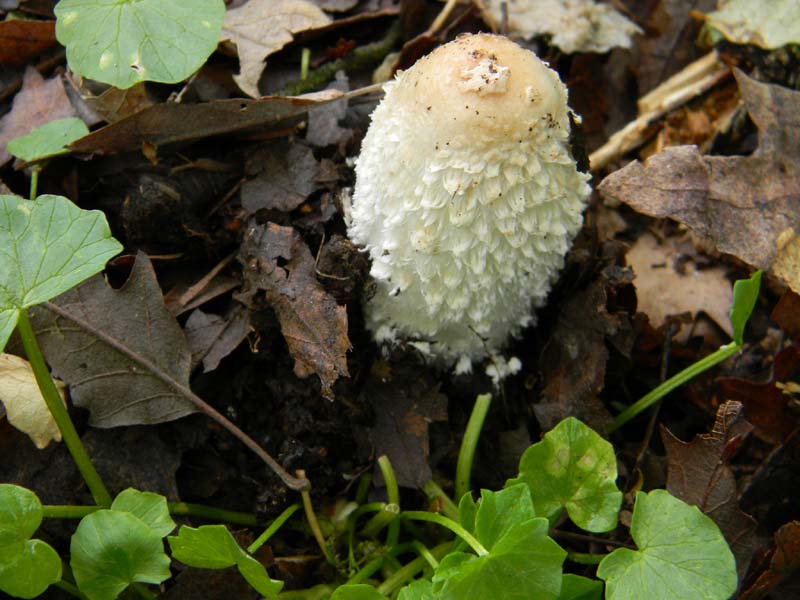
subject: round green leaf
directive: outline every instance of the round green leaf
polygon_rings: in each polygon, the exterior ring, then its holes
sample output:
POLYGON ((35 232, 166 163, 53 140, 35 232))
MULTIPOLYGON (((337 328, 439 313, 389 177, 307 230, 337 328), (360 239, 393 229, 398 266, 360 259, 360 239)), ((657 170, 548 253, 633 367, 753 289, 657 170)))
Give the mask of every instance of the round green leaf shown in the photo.
POLYGON ((497 492, 482 489, 481 496, 481 501, 477 508, 473 533, 480 543, 490 550, 509 531, 521 524, 534 518, 536 515, 529 488, 522 482, 497 492))
POLYGON ((509 484, 524 482, 529 486, 537 516, 546 516, 554 524, 565 507, 573 522, 586 531, 605 532, 615 529, 623 495, 616 486, 617 471, 615 454, 612 445, 578 419, 569 416, 544 436, 543 440, 529 447, 522 456, 519 467, 520 473, 517 479, 511 480, 509 484))
POLYGON ((504 600, 556 600, 559 596, 562 580, 562 564, 567 554, 547 535, 549 524, 545 518, 535 518, 518 524, 504 534, 494 545, 487 555, 481 556, 459 552, 450 553, 441 561, 433 576, 435 597, 439 600, 497 600, 499 592, 504 600))
POLYGON ((71 541, 71 566, 79 589, 91 600, 113 600, 133 582, 138 582, 158 584, 170 577, 170 560, 164 552, 161 536, 138 518, 130 513, 113 510, 100 510, 82 519, 71 541))
POLYGON ((52 584, 60 580, 62 573, 61 559, 57 553, 50 545, 43 541, 35 539, 0 547, 0 591, 18 598, 34 598, 40 595, 52 584))
POLYGON ((57 40, 67 48, 67 58, 70 68, 79 75, 125 89, 141 81, 153 81, 175 83, 184 80, 200 68, 215 49, 220 37, 225 10, 224 0, 61 0, 55 8, 57 40))
POLYGON ((149 492, 143 492, 129 488, 117 495, 111 506, 112 510, 128 512, 137 517, 152 529, 161 537, 165 536, 171 532, 176 526, 169 513, 167 502, 165 496, 149 492))
POLYGON ((595 579, 591 579, 573 574, 564 574, 562 582, 562 588, 559 596, 559 600, 601 600, 603 593, 603 583, 595 579))
POLYGON ((631 534, 639 550, 617 549, 602 560, 598 568, 597 576, 606 581, 606 599, 611 600, 635 600, 652 597, 654 590, 658 590, 658 598, 690 598, 694 600, 728 600, 737 589, 737 576, 735 560, 723 536, 714 522, 696 507, 691 506, 672 496, 666 490, 655 490, 647 494, 640 491, 637 495, 632 519, 631 534))
POLYGON ((7 150, 10 154, 27 162, 34 162, 69 152, 66 146, 89 133, 88 127, 80 118, 65 118, 52 121, 35 129, 23 136, 15 138, 8 143, 7 150))
POLYGON ((28 540, 38 528, 42 520, 42 506, 36 494, 25 488, 11 484, 0 484, 0 547, 28 540))
POLYGON ((437 598, 433 590, 432 582, 425 580, 418 580, 412 582, 401 590, 398 596, 398 600, 434 600, 437 598))
POLYGON ((75 286, 104 268, 106 261, 121 251, 122 247, 111 235, 105 216, 101 211, 84 211, 63 196, 42 195, 34 202, 16 196, 0 195, 0 308, 0 351, 4 348, 17 320, 19 311, 51 299, 75 286))

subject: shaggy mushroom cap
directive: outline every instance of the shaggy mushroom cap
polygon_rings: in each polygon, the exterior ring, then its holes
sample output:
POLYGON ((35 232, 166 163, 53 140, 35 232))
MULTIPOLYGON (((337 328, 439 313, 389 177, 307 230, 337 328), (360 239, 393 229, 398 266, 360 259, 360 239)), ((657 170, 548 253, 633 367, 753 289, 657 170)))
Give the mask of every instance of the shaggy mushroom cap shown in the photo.
POLYGON ((400 338, 430 343, 430 352, 444 362, 460 361, 461 368, 501 349, 508 339, 533 321, 532 310, 543 303, 582 221, 582 211, 589 193, 588 175, 579 173, 568 148, 569 124, 567 92, 559 77, 532 53, 500 35, 464 35, 432 52, 385 86, 385 97, 375 110, 356 167, 349 237, 369 251, 377 291, 366 305, 367 324, 378 341, 400 338))

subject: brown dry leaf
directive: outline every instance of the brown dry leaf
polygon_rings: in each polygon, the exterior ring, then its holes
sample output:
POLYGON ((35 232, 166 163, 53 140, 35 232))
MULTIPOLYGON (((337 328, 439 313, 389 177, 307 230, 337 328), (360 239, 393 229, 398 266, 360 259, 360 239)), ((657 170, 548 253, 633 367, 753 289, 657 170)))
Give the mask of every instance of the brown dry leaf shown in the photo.
POLYGON ((669 217, 686 225, 696 233, 708 247, 737 257, 755 267, 766 270, 781 279, 795 291, 800 291, 800 158, 800 92, 757 82, 736 70, 736 77, 746 108, 759 130, 759 147, 750 157, 702 156, 695 146, 673 147, 651 157, 643 164, 637 161, 610 175, 600 184, 599 189, 605 196, 627 203, 639 212, 656 217, 669 217))
MULTIPOLYGON (((48 446, 51 440, 61 441, 61 434, 41 394, 29 361, 15 355, 0 353, 0 401, 5 408, 9 423, 30 437, 38 449, 42 449, 48 446)), ((66 386, 60 381, 56 380, 56 386, 62 400, 66 405, 65 392, 66 386)))
POLYGON ((22 66, 30 60, 39 58, 41 54, 56 44, 55 29, 55 21, 28 20, 24 19, 8 19, 0 22, 0 64, 11 66, 22 66))
POLYGON ((241 205, 249 214, 261 209, 274 209, 289 212, 298 207, 318 186, 315 181, 319 170, 318 162, 314 157, 311 149, 306 145, 295 140, 287 141, 283 140, 260 147, 248 156, 245 163, 246 174, 252 177, 243 184, 241 190, 241 205))
POLYGON ((744 379, 729 377, 716 380, 723 398, 740 401, 744 405, 746 418, 756 427, 757 434, 762 438, 772 443, 779 444, 785 441, 800 425, 800 420, 796 408, 798 402, 796 397, 800 394, 800 390, 793 389, 792 385, 800 368, 800 346, 788 346, 775 355, 772 378, 767 383, 758 383, 744 379))
POLYGON ((199 309, 195 309, 186 321, 184 330, 192 357, 192 370, 202 363, 203 367, 203 372, 207 373, 216 369, 222 359, 235 350, 247 336, 250 330, 249 311, 240 305, 231 310, 224 316, 206 313, 199 309))
POLYGON ((756 521, 739 509, 736 479, 728 463, 732 456, 753 428, 744 418, 741 404, 730 400, 719 407, 711 433, 698 435, 689 443, 682 442, 662 425, 661 434, 667 456, 668 475, 666 488, 673 495, 690 504, 695 505, 715 521, 728 542, 735 556, 739 575, 744 576, 755 548, 756 521))
POLYGON ((241 132, 251 129, 286 128, 298 121, 312 107, 339 99, 344 95, 334 89, 313 96, 297 97, 267 97, 256 100, 246 99, 220 100, 196 104, 160 103, 98 130, 72 143, 69 147, 72 152, 105 154, 138 151, 145 145, 157 148, 167 144, 204 139, 211 136, 241 132))
POLYGON ((653 327, 658 328, 666 322, 667 317, 688 312, 694 316, 702 311, 709 315, 730 337, 733 333, 729 317, 732 300, 732 287, 726 276, 724 269, 717 267, 699 270, 690 262, 685 263, 681 273, 676 268, 676 261, 681 253, 673 237, 661 245, 651 233, 644 233, 627 253, 626 258, 636 277, 633 283, 637 290, 638 310, 647 315, 653 327))
POLYGON ((239 257, 244 266, 245 287, 239 297, 246 302, 259 290, 265 290, 267 300, 277 314, 281 329, 295 363, 294 372, 300 379, 316 373, 322 384, 322 394, 329 399, 334 399, 332 386, 339 377, 348 375, 346 353, 351 347, 347 334, 348 324, 346 308, 337 304, 316 279, 314 258, 294 228, 269 223, 265 226, 253 225, 246 231, 239 257))
POLYGON ((319 7, 305 0, 250 0, 243 5, 226 12, 221 41, 228 40, 236 44, 240 62, 240 73, 234 76, 235 81, 242 91, 254 98, 259 97, 258 82, 265 65, 264 61, 267 56, 279 50, 294 39, 292 34, 328 24, 331 20, 319 7))
POLYGON ((788 289, 782 296, 772 311, 771 318, 779 327, 796 340, 800 341, 800 296, 788 289))
POLYGON ((759 575, 755 582, 751 585, 739 596, 739 600, 760 600, 768 594, 786 578, 800 571, 800 521, 792 521, 782 526, 774 535, 774 548, 770 562, 769 567, 759 575))
POLYGON ((28 67, 25 72, 22 88, 15 96, 11 110, 0 121, 0 167, 12 157, 6 152, 6 146, 9 141, 26 134, 35 128, 57 119, 77 116, 75 111, 69 100, 60 77, 56 76, 45 81, 34 67, 28 67))

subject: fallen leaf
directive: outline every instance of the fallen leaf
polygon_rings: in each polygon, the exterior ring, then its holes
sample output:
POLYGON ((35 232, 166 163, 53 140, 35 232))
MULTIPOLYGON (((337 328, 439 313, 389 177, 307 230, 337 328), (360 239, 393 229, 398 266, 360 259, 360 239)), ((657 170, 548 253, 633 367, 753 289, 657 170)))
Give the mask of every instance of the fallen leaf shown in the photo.
POLYGON ((779 327, 795 339, 800 342, 800 296, 791 290, 787 290, 781 297, 775 306, 771 315, 772 320, 779 325, 779 327))
MULTIPOLYGON (((0 353, 0 401, 5 408, 8 420, 14 427, 28 435, 39 450, 47 447, 51 440, 61 441, 61 433, 48 408, 41 394, 29 361, 15 355, 0 353)), ((66 386, 60 381, 56 380, 56 385, 62 400, 66 405, 65 392, 66 386)))
POLYGON ((311 108, 343 97, 340 92, 333 90, 310 97, 265 97, 257 100, 247 99, 218 100, 205 103, 188 104, 169 102, 159 103, 100 129, 72 143, 69 147, 72 152, 84 154, 108 154, 138 151, 147 145, 157 148, 169 144, 192 141, 219 135, 241 132, 253 129, 283 129, 295 123, 311 108))
POLYGON ((56 76, 45 81, 34 67, 28 67, 25 72, 22 88, 14 98, 11 110, 0 121, 0 166, 8 161, 11 157, 6 150, 6 146, 9 141, 26 134, 32 130, 53 120, 76 116, 76 112, 72 106, 67 95, 60 77, 56 76))
POLYGON ((205 373, 215 370, 222 359, 235 350, 247 336, 250 330, 249 312, 241 305, 228 312, 224 317, 206 313, 199 309, 194 310, 186 322, 184 330, 192 356, 192 369, 202 362, 205 373))
MULTIPOLYGON (((323 147, 343 142, 351 138, 354 133, 351 129, 339 126, 339 122, 346 116, 348 103, 346 97, 338 100, 309 110, 306 137, 306 141, 316 147, 323 147)), ((338 90, 344 93, 349 92, 349 81, 346 74, 342 71, 338 71, 333 82, 328 85, 326 89, 338 90)))
POLYGON ((774 546, 768 568, 760 573, 756 581, 741 593, 738 600, 759 600, 763 598, 784 580, 800 570, 800 521, 792 521, 782 526, 774 535, 774 546))
POLYGON ((731 377, 718 379, 716 383, 723 398, 741 402, 745 408, 745 414, 749 422, 754 425, 759 436, 772 443, 778 444, 782 442, 800 426, 800 417, 796 409, 798 390, 793 391, 789 384, 797 380, 797 376, 800 371, 800 346, 787 346, 775 356, 772 376, 767 383, 757 383, 744 379, 731 377))
POLYGON ((283 140, 260 147, 247 157, 245 164, 246 174, 253 178, 246 180, 241 189, 241 205, 249 214, 261 209, 273 209, 288 212, 295 209, 307 199, 317 187, 315 180, 319 167, 310 147, 297 141, 283 140))
POLYGON ((638 26, 620 13, 609 4, 595 2, 591 0, 518 0, 511 2, 496 0, 484 0, 484 5, 497 24, 503 22, 503 4, 507 11, 507 21, 510 34, 523 36, 528 39, 538 35, 546 34, 552 36, 551 43, 567 53, 586 52, 594 52, 603 53, 615 47, 631 47, 631 35, 642 32, 638 26))
MULTIPOLYGON (((543 381, 542 400, 533 406, 536 417, 543 430, 549 430, 569 415, 576 417, 597 431, 603 431, 611 420, 610 414, 597 396, 604 387, 606 366, 610 354, 605 342, 613 340, 620 351, 624 353, 630 351, 633 341, 632 327, 626 316, 618 314, 610 314, 607 309, 607 285, 614 285, 610 280, 600 276, 585 290, 573 294, 560 310, 554 332, 544 349, 540 362, 543 381)), ((617 283, 630 282, 626 279, 617 283)))
POLYGON ((33 59, 39 58, 44 52, 56 44, 54 21, 46 21, 19 19, 8 19, 0 22, 0 64, 11 66, 21 66, 33 59))
POLYGON ((323 396, 333 400, 332 384, 341 376, 348 376, 346 353, 351 347, 347 334, 348 325, 346 308, 337 304, 316 279, 314 258, 294 228, 269 223, 265 226, 251 225, 246 232, 238 259, 244 266, 245 287, 238 297, 245 303, 261 289, 265 292, 267 300, 277 314, 281 329, 295 363, 293 372, 301 379, 315 373, 321 378, 323 396))
POLYGON ((800 4, 795 0, 771 0, 767 2, 753 2, 749 0, 720 0, 718 10, 705 14, 705 21, 707 25, 716 29, 730 42, 743 45, 755 45, 765 49, 776 49, 786 45, 800 43, 800 4))
POLYGON ((258 82, 265 65, 263 60, 293 40, 292 34, 328 24, 331 20, 319 7, 305 0, 250 0, 243 5, 226 12, 222 34, 222 41, 228 40, 236 44, 240 62, 240 73, 233 78, 242 91, 254 98, 259 97, 258 82))
POLYGON ((598 188, 603 195, 628 204, 639 212, 656 217, 668 217, 688 226, 709 248, 735 256, 755 267, 769 271, 796 291, 800 291, 800 155, 800 92, 752 80, 739 71, 734 72, 748 112, 759 130, 759 147, 750 157, 702 156, 695 146, 671 147, 651 157, 643 164, 636 161, 605 178, 598 188))
POLYGON ((682 442, 665 427, 661 426, 661 437, 666 450, 668 470, 666 488, 671 494, 689 504, 696 505, 717 524, 731 547, 735 557, 740 578, 746 573, 756 546, 755 532, 757 525, 753 519, 739 509, 736 479, 729 465, 729 460, 753 428, 744 418, 741 403, 728 401, 719 407, 711 433, 698 435, 689 443, 682 442))
MULTIPOLYGON (((176 419, 196 411, 195 407, 168 384, 90 331, 55 313, 43 305, 32 310, 32 323, 42 350, 53 371, 69 385, 73 402, 90 410, 90 425, 104 428, 136 424, 152 424, 176 419)), ((96 276, 54 300, 54 304, 85 322, 121 346, 149 361, 184 386, 189 387, 190 352, 181 328, 166 308, 151 264, 146 255, 139 253, 128 281, 119 291, 111 288, 101 276, 96 276)))
POLYGON ((328 12, 344 12, 353 8, 358 2, 358 0, 310 0, 316 5, 328 12))
POLYGON ((637 291, 638 311, 646 314, 654 328, 659 328, 666 322, 667 317, 688 312, 695 316, 702 311, 709 315, 729 336, 733 335, 729 315, 733 300, 732 287, 723 268, 719 267, 698 270, 691 261, 682 264, 681 272, 676 269, 676 262, 681 254, 674 238, 669 238, 662 244, 651 233, 643 233, 626 255, 626 260, 636 276, 633 283, 637 291))
MULTIPOLYGON (((421 489, 432 477, 432 471, 428 461, 430 452, 428 430, 431 422, 447 420, 447 397, 439 391, 439 385, 419 374, 415 365, 412 372, 404 373, 400 372, 406 365, 397 365, 391 377, 386 379, 373 372, 365 385, 362 396, 374 408, 375 422, 368 430, 375 456, 386 455, 392 464, 399 486, 421 489)), ((376 478, 380 472, 376 464, 376 478)))

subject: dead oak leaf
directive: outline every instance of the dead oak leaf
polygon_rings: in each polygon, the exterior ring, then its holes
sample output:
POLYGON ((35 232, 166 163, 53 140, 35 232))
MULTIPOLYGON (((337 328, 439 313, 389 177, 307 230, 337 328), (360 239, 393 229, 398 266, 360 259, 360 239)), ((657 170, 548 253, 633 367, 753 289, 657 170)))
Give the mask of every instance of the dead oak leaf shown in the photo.
POLYGON ((292 34, 328 24, 331 20, 319 7, 305 0, 251 0, 242 6, 226 11, 221 41, 229 40, 236 45, 240 63, 240 73, 233 78, 241 90, 252 97, 259 97, 258 82, 264 67, 266 57, 279 50, 294 39, 292 34))
POLYGON ((316 279, 314 258, 294 228, 269 223, 265 226, 255 225, 247 229, 239 257, 244 266, 245 287, 239 298, 245 301, 259 290, 263 290, 269 303, 277 315, 284 338, 295 361, 294 373, 303 379, 315 372, 322 382, 322 395, 333 400, 332 386, 340 376, 349 376, 345 354, 351 347, 347 334, 348 325, 346 308, 337 304, 316 279))
POLYGON ((774 546, 769 565, 747 589, 740 595, 740 600, 760 600, 766 596, 783 581, 800 570, 800 521, 790 521, 782 526, 774 535, 774 546))
POLYGON ((651 157, 643 164, 637 160, 607 177, 598 187, 603 195, 626 203, 639 212, 655 217, 668 217, 686 225, 710 247, 720 252, 733 255, 755 267, 766 270, 781 279, 795 291, 800 291, 800 92, 752 80, 739 71, 734 71, 746 109, 759 130, 759 146, 751 156, 702 156, 696 146, 671 147, 651 157))
POLYGON ((739 508, 736 480, 728 461, 754 427, 744 419, 741 403, 727 400, 718 410, 715 424, 710 433, 698 435, 691 442, 685 443, 674 436, 669 430, 662 426, 661 435, 666 450, 668 471, 667 490, 673 495, 690 504, 696 505, 717 524, 734 552, 740 576, 746 572, 755 548, 755 538, 756 522, 739 508))

